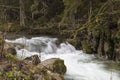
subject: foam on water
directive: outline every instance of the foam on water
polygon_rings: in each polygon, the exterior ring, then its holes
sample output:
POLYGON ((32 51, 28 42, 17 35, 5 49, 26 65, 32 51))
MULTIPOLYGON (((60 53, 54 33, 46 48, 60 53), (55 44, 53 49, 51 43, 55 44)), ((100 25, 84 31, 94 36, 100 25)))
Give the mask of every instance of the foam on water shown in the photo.
POLYGON ((70 44, 68 42, 62 43, 58 46, 54 43, 58 40, 56 38, 40 37, 33 37, 35 38, 28 39, 24 38, 20 38, 15 40, 6 40, 7 42, 12 43, 18 45, 25 45, 19 49, 16 45, 17 54, 18 59, 19 58, 23 58, 36 54, 40 55, 42 60, 45 60, 51 58, 59 58, 64 59, 65 64, 67 67, 67 71, 65 75, 64 76, 66 80, 120 80, 120 79, 119 75, 117 71, 105 70, 104 67, 105 65, 101 63, 100 65, 99 62, 100 61, 94 61, 95 56, 86 54, 79 50, 77 50, 70 44))

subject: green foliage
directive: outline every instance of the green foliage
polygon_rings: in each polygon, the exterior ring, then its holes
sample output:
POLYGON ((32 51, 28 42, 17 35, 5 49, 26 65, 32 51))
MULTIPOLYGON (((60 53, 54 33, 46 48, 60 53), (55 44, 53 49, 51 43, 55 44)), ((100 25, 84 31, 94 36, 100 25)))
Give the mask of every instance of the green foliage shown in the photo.
MULTIPOLYGON (((7 63, 1 65, 5 65, 3 66, 5 67, 1 67, 0 72, 0 80, 4 79, 7 80, 34 80, 32 79, 31 78, 31 72, 28 70, 32 67, 30 67, 29 68, 25 70, 23 69, 19 69, 20 66, 18 64, 17 65, 15 61, 15 63, 13 62, 12 61, 10 66, 12 67, 7 67, 9 66, 5 64, 7 63), (3 68, 3 70, 1 69, 3 68), (4 69, 5 69, 5 70, 4 71, 4 69), (5 71, 6 70, 8 71, 5 71), (26 74, 26 72, 27 72, 27 73, 26 74)), ((24 64, 24 69, 26 66, 26 64, 24 64)), ((32 77, 34 77, 33 74, 32 77)), ((34 68, 32 68, 32 69, 33 69, 34 68)))
POLYGON ((0 70, 0 78, 2 76, 2 72, 0 70))
POLYGON ((22 79, 30 80, 30 79, 29 75, 26 75, 20 71, 16 69, 11 70, 13 71, 8 71, 6 74, 6 78, 9 78, 11 80, 18 80, 24 78, 22 79))
POLYGON ((6 73, 6 76, 10 78, 10 77, 14 77, 14 73, 11 71, 10 71, 6 73))
POLYGON ((9 53, 7 53, 6 56, 7 59, 15 61, 18 60, 15 56, 9 53))

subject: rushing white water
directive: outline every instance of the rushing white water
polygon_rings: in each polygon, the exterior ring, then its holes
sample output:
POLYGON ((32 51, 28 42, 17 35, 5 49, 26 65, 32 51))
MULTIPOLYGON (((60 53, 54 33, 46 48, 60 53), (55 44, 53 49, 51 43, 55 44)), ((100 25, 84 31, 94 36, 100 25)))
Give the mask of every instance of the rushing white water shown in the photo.
POLYGON ((16 47, 17 53, 17 57, 19 58, 23 58, 36 54, 40 55, 42 60, 49 59, 47 58, 52 58, 54 57, 64 59, 65 64, 67 67, 67 71, 65 75, 64 76, 66 80, 120 80, 120 75, 117 73, 120 71, 110 70, 106 70, 104 67, 106 66, 99 61, 95 60, 95 57, 93 55, 89 55, 84 53, 81 51, 75 49, 74 46, 73 46, 66 42, 64 43, 59 44, 61 45, 56 45, 57 38, 40 37, 33 37, 35 38, 28 39, 24 38, 20 38, 15 40, 5 40, 8 42, 13 43, 16 47))

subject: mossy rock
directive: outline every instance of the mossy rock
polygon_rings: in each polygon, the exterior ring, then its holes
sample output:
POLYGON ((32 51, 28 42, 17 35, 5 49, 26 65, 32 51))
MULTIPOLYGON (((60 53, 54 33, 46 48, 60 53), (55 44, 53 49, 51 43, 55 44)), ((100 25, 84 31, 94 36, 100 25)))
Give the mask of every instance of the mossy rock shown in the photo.
POLYGON ((91 54, 92 53, 92 49, 88 43, 84 40, 84 41, 81 42, 82 46, 84 52, 87 53, 91 54))
POLYGON ((42 62, 41 65, 43 65, 51 71, 56 72, 54 73, 64 74, 66 71, 67 70, 65 64, 64 65, 64 60, 62 60, 58 58, 50 58, 52 59, 48 59, 42 62))
POLYGON ((35 55, 28 57, 23 60, 26 62, 34 65, 38 65, 41 61, 38 55, 35 55))

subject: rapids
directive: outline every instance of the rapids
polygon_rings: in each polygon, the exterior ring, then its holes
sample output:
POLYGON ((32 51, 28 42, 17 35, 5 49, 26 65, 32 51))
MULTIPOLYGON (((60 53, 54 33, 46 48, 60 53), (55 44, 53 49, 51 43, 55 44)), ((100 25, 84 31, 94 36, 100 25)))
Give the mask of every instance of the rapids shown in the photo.
POLYGON ((64 59, 65 64, 67 68, 67 71, 65 75, 64 74, 65 80, 120 80, 120 71, 118 71, 114 69, 105 69, 106 65, 105 66, 104 61, 100 61, 96 59, 97 58, 93 56, 95 55, 91 55, 83 53, 84 52, 80 50, 76 50, 74 46, 73 46, 67 42, 59 43, 61 44, 57 45, 56 46, 57 38, 41 37, 34 37, 30 39, 23 37, 24 38, 19 38, 15 40, 7 40, 6 38, 6 41, 15 45, 16 47, 17 53, 17 57, 21 59, 25 59, 23 58, 28 57, 37 53, 42 61, 46 59, 56 57, 54 58, 59 58, 64 59))

